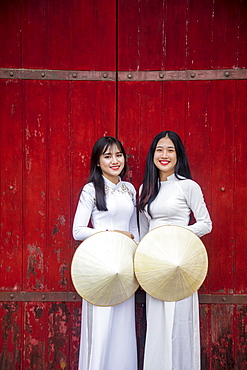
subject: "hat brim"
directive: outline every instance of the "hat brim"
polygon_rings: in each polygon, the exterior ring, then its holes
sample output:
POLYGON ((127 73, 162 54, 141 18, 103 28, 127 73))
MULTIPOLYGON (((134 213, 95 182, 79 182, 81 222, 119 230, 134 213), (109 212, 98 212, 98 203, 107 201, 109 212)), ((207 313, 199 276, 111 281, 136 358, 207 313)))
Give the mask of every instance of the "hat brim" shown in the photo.
POLYGON ((138 245, 132 239, 118 232, 110 231, 105 232, 99 232, 92 235, 79 245, 73 256, 71 267, 71 274, 73 283, 76 290, 81 297, 92 304, 100 306, 112 306, 120 303, 126 300, 132 296, 138 288, 139 285, 134 274, 134 254, 138 245))
POLYGON ((208 262, 207 253, 203 243, 195 234, 186 228, 178 226, 161 226, 152 230, 142 239, 137 248, 134 261, 135 271, 137 279, 142 288, 150 295, 157 299, 165 301, 177 301, 185 298, 197 291, 203 282, 206 276, 208 267, 208 262))

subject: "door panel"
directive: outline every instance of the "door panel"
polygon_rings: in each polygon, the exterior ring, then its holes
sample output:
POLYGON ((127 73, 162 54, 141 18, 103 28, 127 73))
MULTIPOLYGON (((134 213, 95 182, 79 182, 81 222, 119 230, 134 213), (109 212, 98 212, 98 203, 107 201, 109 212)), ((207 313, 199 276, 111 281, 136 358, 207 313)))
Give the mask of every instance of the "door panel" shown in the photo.
MULTIPOLYGON (((95 140, 104 135, 117 136, 124 143, 128 158, 127 178, 138 189, 142 181, 146 155, 153 137, 162 130, 173 130, 179 133, 186 146, 194 179, 201 185, 213 222, 213 232, 203 238, 209 257, 208 275, 200 290, 200 313, 202 370, 226 368, 244 369, 246 360, 245 328, 246 322, 246 207, 246 95, 247 29, 245 1, 208 0, 204 1, 142 0, 71 0, 56 1, 6 0, 1 3, 0 81, 1 113, 0 117, 1 167, 1 291, 0 317, 2 324, 2 334, 0 338, 0 368, 7 369, 76 369, 78 364, 81 317, 81 299, 75 292, 70 275, 71 260, 78 243, 73 240, 71 231, 74 214, 80 192, 88 177, 91 150, 95 140)), ((145 299, 140 290, 136 296, 136 318, 139 370, 142 368, 146 326, 145 317, 145 299)))

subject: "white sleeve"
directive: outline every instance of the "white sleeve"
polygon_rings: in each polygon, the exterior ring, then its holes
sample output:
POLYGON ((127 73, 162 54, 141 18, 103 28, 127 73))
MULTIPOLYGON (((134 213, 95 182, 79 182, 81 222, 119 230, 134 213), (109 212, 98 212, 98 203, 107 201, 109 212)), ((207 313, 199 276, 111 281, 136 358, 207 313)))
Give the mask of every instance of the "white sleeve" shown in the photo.
MULTIPOLYGON (((146 211, 141 211, 143 212, 139 212, 139 219, 140 237, 140 241, 149 231, 149 220, 146 211)), ((142 184, 139 189, 139 196, 140 196, 142 189, 142 184)))
POLYGON ((88 225, 94 206, 94 202, 95 194, 94 187, 86 184, 83 189, 81 193, 76 211, 73 224, 73 235, 74 239, 82 241, 93 234, 99 231, 98 230, 88 227, 88 225))
POLYGON ((131 217, 129 225, 129 231, 134 235, 134 239, 136 243, 139 243, 139 233, 137 221, 137 217, 136 202, 136 191, 134 187, 135 186, 132 186, 133 198, 134 210, 131 217))
POLYGON ((139 221, 140 235, 140 239, 142 239, 149 231, 149 221, 147 217, 147 215, 145 211, 141 212, 139 212, 139 221))
POLYGON ((196 221, 195 223, 186 227, 200 237, 211 232, 212 228, 212 224, 208 210, 204 201, 203 194, 199 185, 195 181, 190 181, 190 185, 186 192, 186 197, 187 203, 189 207, 193 213, 196 221))

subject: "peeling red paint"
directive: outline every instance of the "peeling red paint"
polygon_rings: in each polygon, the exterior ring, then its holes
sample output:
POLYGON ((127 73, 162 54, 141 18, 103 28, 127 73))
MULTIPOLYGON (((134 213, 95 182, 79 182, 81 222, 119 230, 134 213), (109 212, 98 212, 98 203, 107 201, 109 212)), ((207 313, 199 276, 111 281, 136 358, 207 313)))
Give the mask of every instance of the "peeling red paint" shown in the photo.
POLYGON ((56 304, 58 303, 53 303, 49 309, 48 318, 48 330, 49 334, 48 339, 49 359, 49 363, 52 369, 56 362, 57 363, 63 366, 65 366, 67 362, 68 350, 67 344, 68 338, 68 331, 69 313, 68 306, 64 303, 56 304))
POLYGON ((20 304, 16 302, 12 302, 10 303, 2 303, 0 312, 1 332, 2 334, 0 338, 0 369, 11 369, 15 366, 19 366, 21 359, 21 326, 20 315, 21 311, 20 308, 20 304))

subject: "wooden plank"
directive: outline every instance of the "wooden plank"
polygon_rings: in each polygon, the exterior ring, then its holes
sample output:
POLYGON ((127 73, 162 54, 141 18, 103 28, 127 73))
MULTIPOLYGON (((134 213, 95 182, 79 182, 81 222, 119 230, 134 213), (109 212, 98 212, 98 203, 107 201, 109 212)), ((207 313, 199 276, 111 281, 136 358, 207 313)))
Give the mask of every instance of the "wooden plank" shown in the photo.
POLYGON ((41 369, 44 367, 44 363, 47 364, 47 352, 49 340, 48 340, 50 333, 48 332, 47 307, 47 303, 35 302, 28 303, 23 303, 23 315, 25 319, 23 323, 23 336, 22 340, 23 362, 23 369, 41 369))
POLYGON ((23 333, 22 328, 22 316, 21 305, 17 302, 2 302, 0 306, 1 333, 0 340, 0 359, 1 369, 15 369, 22 368, 22 337, 23 333))
POLYGON ((203 370, 207 370, 212 369, 211 365, 212 357, 212 344, 211 321, 212 319, 211 306, 206 304, 200 304, 199 307, 200 330, 200 335, 201 357, 201 369, 203 370))
POLYGON ((47 131, 48 105, 47 82, 25 81, 24 90, 24 138, 23 142, 24 152, 24 182, 23 180, 24 191, 23 216, 24 214, 23 237, 23 255, 24 267, 23 271, 24 279, 24 290, 45 290, 47 282, 47 259, 49 246, 47 244, 47 199, 48 195, 47 160, 48 152, 47 131))
POLYGON ((139 48, 140 60, 137 69, 146 70, 153 70, 162 69, 164 64, 164 57, 165 41, 163 27, 164 29, 164 1, 160 0, 154 0, 150 1, 146 0, 140 0, 140 41, 139 48))
POLYGON ((105 1, 101 0, 88 1, 86 0, 74 0, 70 3, 71 9, 71 68, 81 70, 97 70, 101 69, 106 70, 115 70, 116 64, 116 53, 115 49, 116 45, 116 5, 114 0, 105 1))
POLYGON ((213 0, 207 0, 198 2, 197 0, 188 0, 188 16, 187 35, 187 41, 186 64, 188 69, 208 69, 211 67, 212 53, 212 33, 213 11, 213 0))
POLYGON ((86 70, 95 69, 96 40, 96 33, 95 6, 95 1, 85 1, 73 0, 71 3, 71 50, 74 50, 71 54, 71 69, 81 69, 86 70))
POLYGON ((165 4, 166 8, 165 13, 165 23, 164 27, 165 37, 165 70, 182 70, 186 68, 186 34, 187 30, 186 26, 187 18, 187 1, 176 1, 176 3, 172 0, 166 0, 165 4))
POLYGON ((169 130, 177 132, 183 141, 185 141, 186 135, 185 123, 186 119, 186 86, 185 82, 181 81, 167 81, 163 83, 163 92, 162 103, 163 107, 162 126, 162 130, 169 130))
POLYGON ((29 0, 21 0, 21 27, 22 31, 21 35, 22 53, 22 68, 46 68, 47 64, 47 39, 46 16, 47 4, 46 0, 35 1, 29 0))
POLYGON ((1 150, 0 173, 1 181, 0 185, 1 203, 0 211, 1 215, 1 241, 0 245, 1 257, 1 290, 17 290, 22 289, 23 284, 22 271, 23 264, 22 255, 22 226, 23 222, 22 207, 23 198, 22 177, 23 172, 22 149, 22 102, 21 85, 20 81, 9 81, 1 80, 0 85, 1 112, 0 119, 0 140, 1 150))
POLYGON ((89 174, 91 151, 96 140, 103 136, 116 136, 116 123, 115 119, 116 113, 116 84, 113 82, 78 82, 73 84, 71 92, 71 143, 72 147, 71 156, 72 169, 71 167, 72 185, 72 207, 71 220, 73 220, 75 208, 77 204, 79 195, 81 190, 84 185, 89 174))
MULTIPOLYGON (((211 213, 212 196, 211 195, 211 183, 212 179, 210 161, 211 156, 210 139, 212 119, 211 104, 211 83, 203 81, 186 82, 186 122, 185 126, 186 134, 185 144, 191 168, 192 178, 201 186, 209 212, 211 213)), ((212 237, 210 233, 202 239, 208 252, 210 266, 212 257, 214 259, 214 252, 210 251, 212 237)), ((200 289, 200 293, 209 293, 207 278, 200 289)))
MULTIPOLYGON (((211 253, 209 269, 210 281, 210 292, 226 294, 234 292, 234 257, 236 245, 235 242, 235 219, 233 211, 235 207, 235 173, 236 167, 234 126, 235 128, 235 104, 236 82, 232 81, 212 82, 212 126, 210 147, 211 147, 210 161, 212 177, 211 186, 213 201, 212 200, 211 214, 213 222, 212 241, 210 253, 211 253), (215 251, 217 251, 217 258, 215 258, 215 251)), ((208 159, 207 152, 205 158, 208 159)))
POLYGON ((46 68, 53 69, 70 69, 71 61, 71 53, 75 52, 71 48, 71 33, 70 29, 71 23, 71 0, 53 0, 51 1, 47 1, 46 22, 47 32, 47 61, 46 68))
MULTIPOLYGON (((146 305, 143 303, 138 303, 136 299, 135 309, 136 315, 136 332, 137 342, 138 362, 138 369, 141 370, 143 369, 144 353, 145 347, 146 327, 146 305)), ((138 294, 138 290, 136 294, 137 296, 138 294)))
POLYGON ((71 182, 71 130, 70 113, 71 109, 70 100, 70 90, 71 82, 67 81, 51 81, 48 87, 48 113, 47 148, 48 152, 47 165, 47 177, 48 189, 47 200, 48 204, 47 215, 47 254, 47 282, 46 286, 49 291, 64 291, 70 289, 70 270, 71 238, 71 226, 70 211, 68 205, 70 204, 71 182))
POLYGON ((221 306, 215 305, 211 307, 212 323, 211 331, 212 335, 212 346, 211 363, 212 369, 223 369, 225 368, 234 369, 235 362, 234 357, 234 344, 233 340, 234 332, 234 326, 233 322, 234 314, 234 305, 229 305, 221 306))
POLYGON ((118 114, 119 120, 119 137, 125 147, 128 157, 128 173, 127 180, 133 182, 133 183, 137 189, 141 183, 143 176, 146 156, 152 140, 155 135, 161 131, 162 107, 162 84, 158 84, 150 82, 144 82, 134 83, 122 82, 119 86, 119 105, 118 103, 119 110, 118 114), (126 130, 126 124, 128 124, 128 130, 126 130))
POLYGON ((235 363, 236 369, 245 369, 246 367, 247 362, 246 355, 247 350, 246 335, 247 312, 247 306, 245 305, 237 305, 236 308, 236 312, 235 317, 236 321, 235 328, 235 338, 236 348, 235 363))
POLYGON ((238 32, 239 30, 238 36, 239 34, 238 45, 238 56, 237 67, 242 68, 246 68, 247 62, 247 52, 246 54, 247 46, 247 21, 246 23, 247 15, 247 2, 243 0, 240 4, 239 17, 239 27, 238 32))
POLYGON ((69 332, 69 348, 70 354, 68 359, 69 365, 68 363, 68 368, 72 369, 76 369, 78 368, 78 364, 80 345, 81 322, 81 310, 82 306, 81 302, 77 302, 79 303, 72 303, 69 305, 70 319, 69 323, 70 327, 69 332))
POLYGON ((246 208, 246 190, 247 186, 246 169, 247 153, 246 149, 247 135, 246 125, 247 119, 246 105, 247 81, 238 81, 238 86, 236 94, 237 103, 236 116, 235 136, 236 136, 235 146, 236 154, 236 196, 234 204, 236 249, 235 254, 234 276, 235 282, 235 292, 243 294, 247 292, 246 279, 247 254, 246 251, 247 229, 246 208))
POLYGON ((0 41, 0 51, 1 49, 0 58, 0 66, 3 68, 11 67, 15 68, 19 68, 21 59, 20 56, 20 34, 21 30, 20 23, 20 4, 19 0, 7 1, 9 0, 1 1, 0 24, 0 32, 1 36, 0 41))
POLYGON ((131 0, 118 0, 118 40, 118 44, 117 48, 118 54, 118 70, 128 70, 126 71, 136 70, 139 63, 139 51, 140 35, 140 24, 139 26, 140 18, 140 2, 131 0))
POLYGON ((69 330, 70 316, 69 305, 64 302, 55 302, 48 305, 48 315, 47 319, 48 323, 48 344, 47 367, 50 369, 66 369, 69 362, 69 356, 70 352, 69 345, 69 330))
POLYGON ((238 63, 237 58, 238 36, 239 17, 238 17, 240 6, 241 0, 232 1, 218 0, 214 0, 214 7, 213 26, 213 30, 212 37, 213 41, 212 68, 232 68, 236 67, 238 63))
POLYGON ((96 54, 96 61, 95 70, 104 70, 108 71, 111 70, 116 71, 116 44, 117 40, 116 29, 116 8, 117 0, 107 0, 109 1, 101 0, 96 0, 97 8, 96 6, 97 22, 97 42, 95 50, 96 54))

